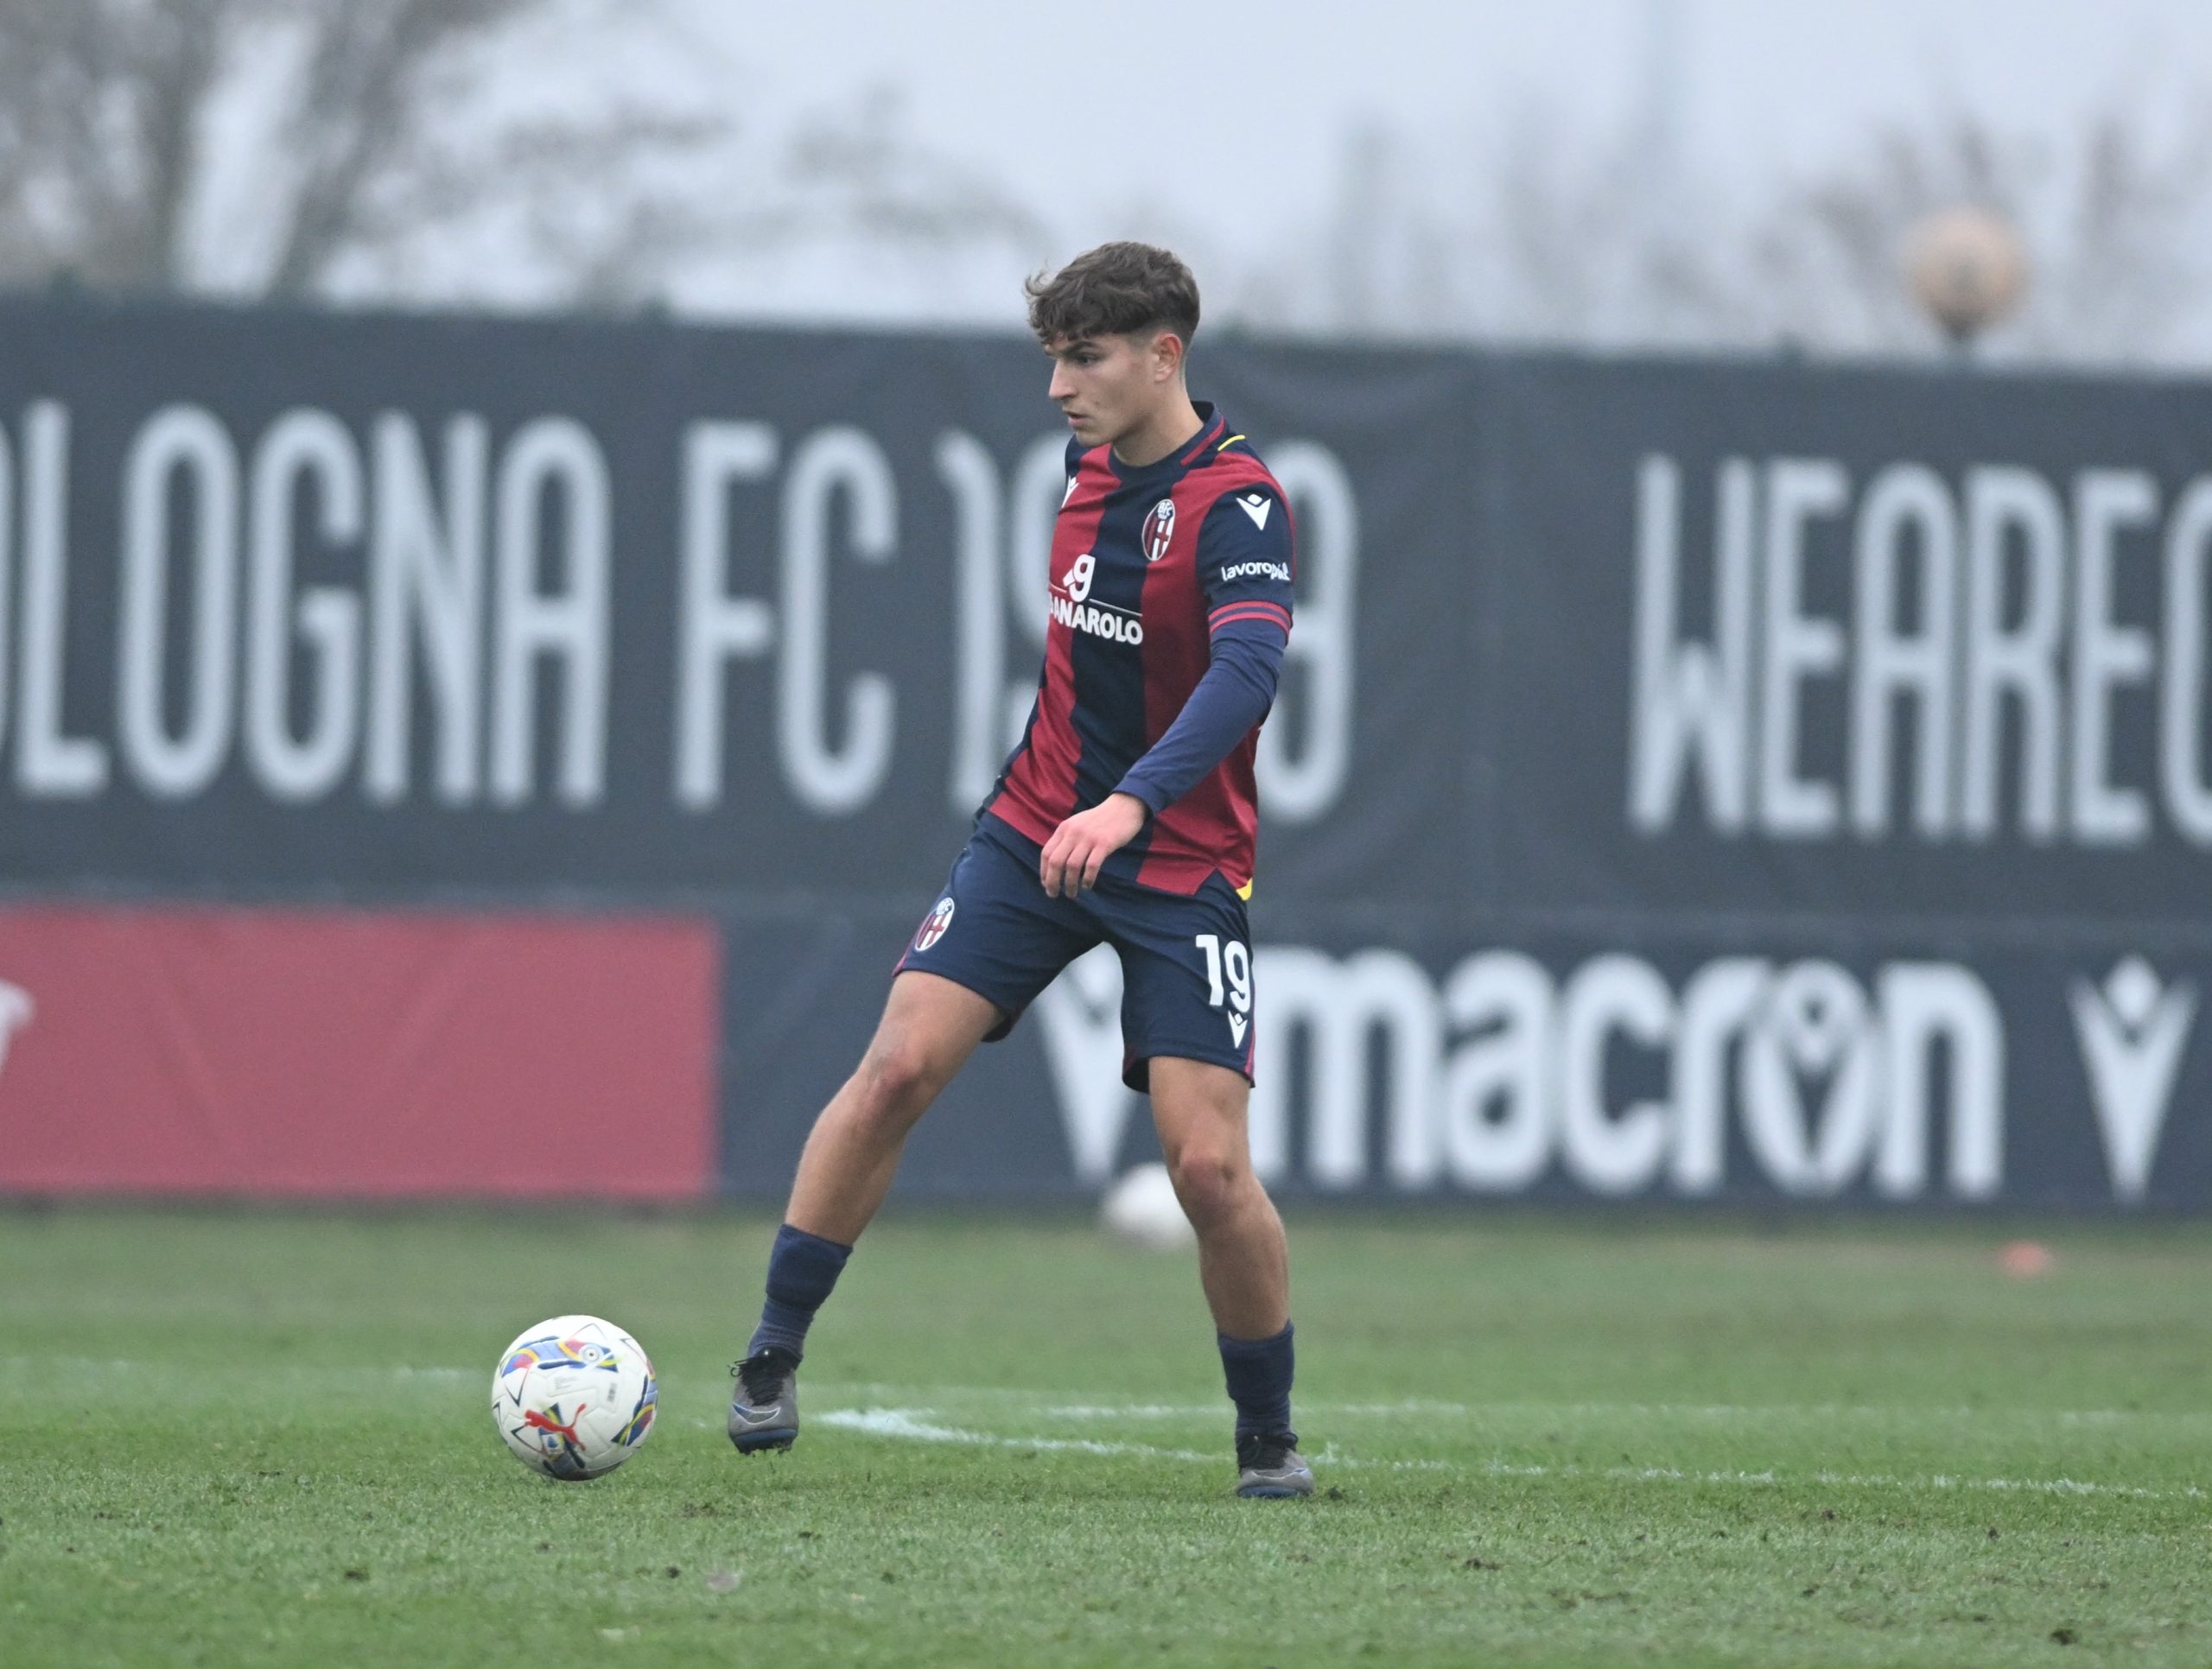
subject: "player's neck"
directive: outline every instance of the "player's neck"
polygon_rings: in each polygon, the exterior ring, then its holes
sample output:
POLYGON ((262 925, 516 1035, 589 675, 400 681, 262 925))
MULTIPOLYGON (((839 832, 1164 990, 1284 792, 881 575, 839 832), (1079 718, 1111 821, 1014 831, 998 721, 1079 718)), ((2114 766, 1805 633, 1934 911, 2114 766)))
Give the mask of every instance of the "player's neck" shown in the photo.
POLYGON ((1179 450, 1198 435, 1204 424, 1186 391, 1179 387, 1143 424, 1112 442, 1115 458, 1126 467, 1142 467, 1154 464, 1179 450))

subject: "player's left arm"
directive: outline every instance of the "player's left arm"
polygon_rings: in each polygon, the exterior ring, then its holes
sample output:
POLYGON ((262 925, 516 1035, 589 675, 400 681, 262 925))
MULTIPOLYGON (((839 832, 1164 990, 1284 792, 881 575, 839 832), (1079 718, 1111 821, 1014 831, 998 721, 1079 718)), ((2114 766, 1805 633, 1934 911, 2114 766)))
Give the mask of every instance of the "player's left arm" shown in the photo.
POLYGON ((1202 781, 1264 719, 1272 705, 1291 624, 1293 536, 1287 508, 1270 484, 1228 492, 1216 501, 1201 527, 1196 559, 1208 606, 1210 664, 1174 721, 1102 803, 1061 823, 1040 858, 1040 874, 1047 894, 1069 896, 1094 884, 1106 858, 1135 838, 1148 820, 1202 781))

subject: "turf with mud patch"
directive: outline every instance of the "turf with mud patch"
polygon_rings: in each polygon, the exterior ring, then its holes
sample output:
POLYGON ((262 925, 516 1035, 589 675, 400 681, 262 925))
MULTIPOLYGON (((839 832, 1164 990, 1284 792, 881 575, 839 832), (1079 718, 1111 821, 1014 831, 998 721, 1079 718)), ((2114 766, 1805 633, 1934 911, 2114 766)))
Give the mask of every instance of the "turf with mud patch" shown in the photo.
POLYGON ((2202 1227, 2062 1232, 2047 1275, 2008 1279, 1988 1228, 1842 1223, 1764 1234, 1731 1225, 1571 1223, 1521 1215, 1294 1221, 1301 1426, 1324 1492, 1310 1503, 1234 1501, 1226 1405, 1188 1257, 1113 1247, 1084 1223, 906 1217, 872 1231, 823 1317, 801 1379, 805 1433, 791 1456, 739 1460, 721 1434, 727 1363, 747 1330, 770 1225, 756 1220, 469 1215, 342 1216, 74 1210, 0 1215, 0 1661, 41 1664, 2202 1664, 2212 1660, 2212 1239, 2202 1227), (531 1477, 499 1446, 486 1406, 494 1354, 525 1323, 567 1310, 605 1314, 644 1340, 662 1374, 661 1423, 636 1461, 600 1483, 561 1487, 531 1477))

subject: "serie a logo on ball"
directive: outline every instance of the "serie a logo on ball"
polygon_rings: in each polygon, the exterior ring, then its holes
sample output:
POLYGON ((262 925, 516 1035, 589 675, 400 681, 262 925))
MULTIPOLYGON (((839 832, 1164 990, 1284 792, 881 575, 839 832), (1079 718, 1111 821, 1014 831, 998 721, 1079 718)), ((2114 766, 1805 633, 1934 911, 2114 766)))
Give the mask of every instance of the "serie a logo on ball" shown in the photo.
POLYGON ((949 897, 940 900, 920 926, 913 942, 913 949, 917 952, 926 951, 942 938, 950 924, 956 908, 955 900, 949 897))

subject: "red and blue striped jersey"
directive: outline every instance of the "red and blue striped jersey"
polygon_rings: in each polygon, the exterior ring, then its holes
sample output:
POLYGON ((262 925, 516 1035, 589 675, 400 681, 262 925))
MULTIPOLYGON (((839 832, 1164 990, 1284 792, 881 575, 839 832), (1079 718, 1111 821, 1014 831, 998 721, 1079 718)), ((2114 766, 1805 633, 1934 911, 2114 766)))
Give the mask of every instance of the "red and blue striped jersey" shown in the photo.
POLYGON ((1216 873, 1248 896, 1255 860, 1257 721, 1186 790, 1161 804, 1159 778, 1188 774, 1140 768, 1188 702, 1221 644, 1243 638, 1277 657, 1290 631, 1294 555, 1291 511, 1280 486, 1245 441, 1210 405, 1200 404, 1201 432, 1169 457, 1142 467, 1122 464, 1107 447, 1068 449, 1069 481, 1051 547, 1048 642, 1036 701, 1023 735, 983 809, 1041 844, 1067 816, 1096 805, 1118 789, 1139 795, 1155 812, 1135 841, 1106 860, 1104 873, 1173 892, 1194 893, 1216 873))

